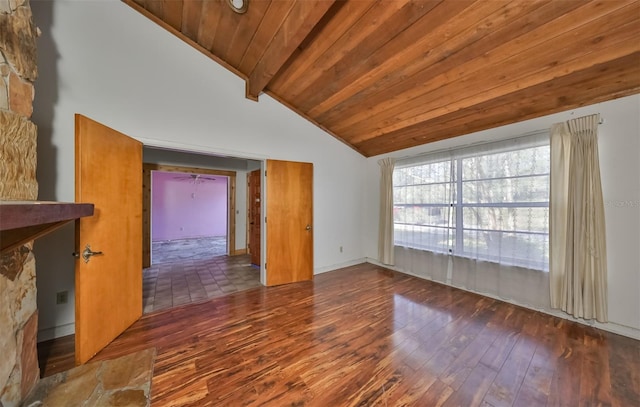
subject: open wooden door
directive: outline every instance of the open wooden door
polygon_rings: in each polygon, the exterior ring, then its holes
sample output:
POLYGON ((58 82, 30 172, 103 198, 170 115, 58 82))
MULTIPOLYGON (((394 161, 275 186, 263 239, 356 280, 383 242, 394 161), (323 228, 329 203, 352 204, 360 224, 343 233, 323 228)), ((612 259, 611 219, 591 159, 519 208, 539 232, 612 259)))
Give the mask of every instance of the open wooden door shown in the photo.
POLYGON ((266 285, 270 286, 284 284, 313 279, 313 165, 309 163, 267 160, 267 174, 266 178, 267 194, 267 232, 267 250, 266 285))
POLYGON ((86 202, 95 204, 94 216, 76 220, 76 252, 81 256, 77 259, 75 274, 75 351, 76 365, 86 362, 121 333, 142 315, 142 144, 120 133, 81 115, 75 116, 76 169, 76 202, 86 202))
POLYGON ((260 266, 261 262, 260 248, 261 224, 261 170, 256 170, 248 173, 248 189, 249 233, 249 251, 252 264, 260 266))

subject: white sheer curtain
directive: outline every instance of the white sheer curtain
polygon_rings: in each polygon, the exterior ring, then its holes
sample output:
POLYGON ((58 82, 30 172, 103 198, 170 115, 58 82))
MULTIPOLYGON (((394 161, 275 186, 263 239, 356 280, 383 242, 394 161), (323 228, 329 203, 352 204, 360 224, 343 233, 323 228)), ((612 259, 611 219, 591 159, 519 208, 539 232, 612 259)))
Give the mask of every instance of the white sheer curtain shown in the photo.
POLYGON ((381 169, 380 188, 380 206, 379 229, 379 235, 378 239, 379 245, 379 261, 384 264, 390 265, 394 265, 394 230, 393 209, 394 205, 393 200, 393 174, 395 163, 395 158, 386 158, 378 161, 381 169))
POLYGON ((590 115, 552 126, 551 138, 551 224, 550 295, 552 308, 557 308, 577 317, 607 322, 607 276, 604 207, 601 184, 598 153, 597 130, 600 119, 599 115, 590 115))
POLYGON ((549 308, 548 269, 549 178, 550 164, 548 131, 530 136, 468 148, 458 153, 458 172, 462 180, 458 187, 463 205, 458 205, 457 217, 462 223, 458 230, 461 236, 456 236, 458 249, 452 257, 451 284, 474 291, 517 302, 537 308, 549 308))
POLYGON ((549 308, 548 251, 549 135, 547 131, 503 141, 473 146, 397 161, 394 183, 396 215, 396 267, 416 275, 539 308, 549 308))

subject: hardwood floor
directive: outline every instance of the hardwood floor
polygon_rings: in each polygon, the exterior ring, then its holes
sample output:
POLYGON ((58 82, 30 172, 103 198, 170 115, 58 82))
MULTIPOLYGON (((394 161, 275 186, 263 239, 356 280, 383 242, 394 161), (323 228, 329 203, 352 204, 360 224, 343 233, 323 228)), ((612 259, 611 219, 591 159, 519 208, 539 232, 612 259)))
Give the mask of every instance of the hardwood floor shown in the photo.
POLYGON ((205 302, 145 315, 93 359, 102 361, 155 345, 157 352, 152 387, 152 406, 462 406, 562 406, 593 405, 640 406, 640 342, 561 319, 449 287, 396 273, 368 263, 316 276, 315 281, 268 288, 262 287, 235 293, 205 302))
POLYGON ((70 335, 37 343, 38 359, 41 377, 47 377, 70 369, 75 367, 75 357, 74 353, 75 349, 74 335, 70 335))

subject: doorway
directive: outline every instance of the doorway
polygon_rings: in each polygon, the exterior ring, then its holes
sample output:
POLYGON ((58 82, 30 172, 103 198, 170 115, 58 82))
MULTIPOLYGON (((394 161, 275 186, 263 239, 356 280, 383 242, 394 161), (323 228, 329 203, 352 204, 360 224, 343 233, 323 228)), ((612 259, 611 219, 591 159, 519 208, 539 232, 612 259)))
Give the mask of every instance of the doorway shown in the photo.
POLYGON ((151 264, 156 265, 223 255, 227 254, 228 220, 228 189, 229 177, 225 176, 178 172, 152 171, 151 176, 152 181, 151 200, 151 264))
MULTIPOLYGON (((159 164, 144 164, 144 203, 149 202, 151 193, 151 171, 158 170, 186 172, 193 174, 202 173, 215 175, 221 170, 207 170, 205 166, 225 162, 219 168, 236 168, 246 174, 261 168, 260 179, 266 182, 260 187, 263 198, 268 194, 272 199, 261 199, 259 206, 262 212, 258 222, 266 224, 266 213, 270 213, 270 228, 261 228, 260 243, 253 246, 260 249, 260 267, 251 269, 259 278, 259 284, 274 285, 313 279, 312 174, 312 164, 272 160, 259 161, 168 150, 150 147, 157 152, 168 152, 172 157, 156 155, 152 160, 145 147, 144 161, 189 163, 195 165, 203 162, 203 166, 193 167, 159 164), (265 271, 269 262, 270 272, 265 271), (267 246, 267 241, 274 243, 267 246), (270 202, 269 208, 264 206, 270 202), (267 171, 270 175, 267 180, 267 171)), ((235 171, 227 171, 232 177, 229 182, 230 193, 229 198, 229 256, 246 256, 246 260, 239 258, 236 264, 220 264, 221 271, 226 275, 211 276, 195 274, 189 279, 178 282, 168 282, 162 285, 167 291, 171 287, 178 287, 180 292, 173 292, 174 302, 167 301, 161 306, 172 306, 208 298, 210 293, 203 294, 201 290, 193 296, 188 289, 190 283, 199 280, 205 285, 226 277, 218 287, 222 293, 234 290, 232 285, 244 287, 247 275, 228 275, 231 269, 242 269, 251 263, 247 249, 246 233, 236 234, 243 248, 236 251, 231 233, 248 229, 246 224, 248 208, 243 205, 249 200, 243 192, 249 190, 243 185, 236 189, 235 171), (243 210, 238 219, 241 223, 236 225, 236 201, 243 210)), ((150 228, 151 216, 148 203, 143 213, 144 230, 145 266, 150 266, 150 228)), ((154 287, 145 279, 145 291, 158 291, 159 281, 154 287)), ((145 312, 156 311, 158 303, 145 303, 145 312)), ((241 180, 249 178, 242 175, 241 180)))
POLYGON ((261 273, 251 265, 245 249, 237 250, 235 246, 237 205, 236 200, 236 171, 218 170, 200 167, 166 165, 146 163, 143 167, 144 192, 143 219, 145 257, 143 275, 143 311, 147 313, 201 301, 259 286, 261 273), (215 206, 222 207, 222 215, 211 208, 210 212, 198 210, 198 206, 215 206), (163 179, 175 188, 168 188, 161 183, 163 179), (163 202, 159 205, 154 205, 154 196, 163 202), (171 213, 178 210, 184 213, 171 213))
MULTIPOLYGON (((236 233, 236 171, 219 170, 197 167, 167 165, 151 163, 143 163, 143 267, 147 268, 152 265, 152 240, 176 240, 174 239, 162 239, 168 237, 184 237, 189 236, 189 231, 184 231, 185 225, 179 223, 182 219, 195 229, 197 234, 203 230, 196 220, 191 218, 190 213, 183 216, 175 216, 175 220, 162 225, 163 230, 156 234, 152 233, 153 228, 152 201, 152 186, 155 175, 160 173, 165 175, 157 178, 179 187, 175 191, 182 196, 169 196, 170 206, 175 209, 182 205, 182 209, 189 207, 184 203, 190 201, 199 202, 205 187, 207 196, 220 190, 220 186, 225 183, 224 188, 226 192, 225 202, 226 206, 226 227, 222 230, 218 229, 218 233, 224 233, 226 247, 225 254, 240 254, 235 249, 236 233)), ((222 223, 223 220, 218 219, 216 223, 222 223)), ((214 229, 214 224, 209 226, 214 229)))

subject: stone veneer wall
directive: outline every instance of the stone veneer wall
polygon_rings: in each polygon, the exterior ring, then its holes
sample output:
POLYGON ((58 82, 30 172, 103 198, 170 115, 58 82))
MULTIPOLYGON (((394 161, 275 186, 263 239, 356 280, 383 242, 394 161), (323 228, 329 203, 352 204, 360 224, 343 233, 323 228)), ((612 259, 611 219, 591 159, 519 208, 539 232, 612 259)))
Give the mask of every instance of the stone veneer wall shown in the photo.
MULTIPOLYGON (((33 83, 37 76, 36 55, 36 39, 38 32, 34 24, 29 0, 0 0, 0 200, 37 200, 36 161, 36 148, 37 128, 30 120, 33 108, 34 87, 33 83)), ((18 406, 38 381, 39 373, 36 344, 37 336, 37 315, 35 273, 35 260, 29 244, 0 256, 0 407, 18 406)))

